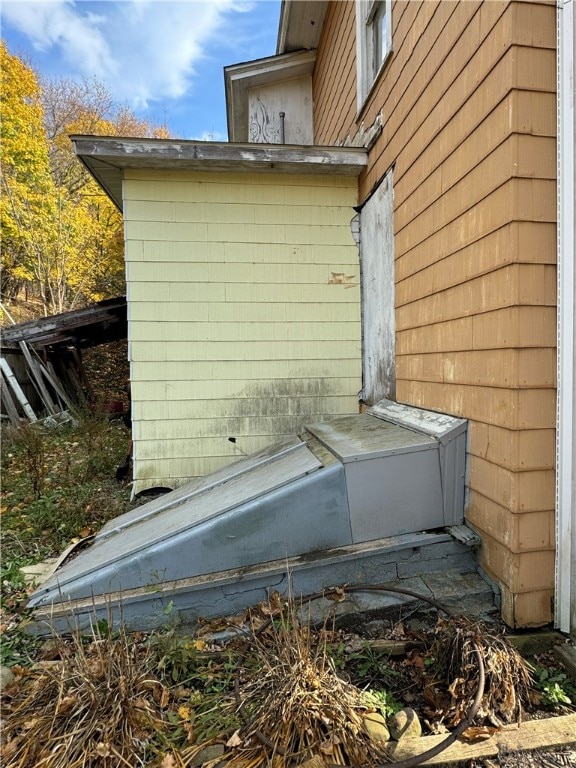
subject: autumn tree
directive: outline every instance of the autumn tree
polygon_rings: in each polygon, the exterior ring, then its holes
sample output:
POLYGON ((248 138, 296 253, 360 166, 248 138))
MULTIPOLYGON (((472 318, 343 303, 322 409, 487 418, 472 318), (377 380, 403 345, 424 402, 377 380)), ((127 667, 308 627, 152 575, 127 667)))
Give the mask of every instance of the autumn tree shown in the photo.
POLYGON ((119 294, 124 290, 123 229, 120 213, 76 158, 69 136, 76 134, 118 136, 167 137, 165 129, 152 127, 146 122, 138 119, 128 107, 116 105, 104 85, 97 80, 85 78, 78 82, 63 78, 42 81, 42 100, 49 143, 52 175, 57 185, 74 203, 77 216, 82 219, 83 243, 69 277, 70 287, 93 300, 119 294))
POLYGON ((0 107, 2 112, 1 133, 2 162, 0 210, 2 233, 2 274, 1 281, 2 295, 10 299, 24 282, 33 280, 37 275, 38 257, 51 241, 50 222, 54 215, 54 187, 50 173, 49 148, 43 125, 43 112, 40 100, 40 88, 34 72, 19 59, 8 52, 4 43, 0 41, 1 75, 0 107))
POLYGON ((168 138, 166 129, 153 127, 141 120, 125 105, 116 105, 106 87, 95 78, 83 78, 80 82, 60 77, 59 79, 44 79, 41 84, 41 98, 44 109, 46 129, 50 147, 50 157, 53 175, 57 184, 66 187, 71 194, 77 192, 86 184, 90 177, 74 155, 69 137, 73 134, 98 135, 113 135, 131 137, 168 138))
POLYGON ((10 54, 2 42, 2 141, 3 145, 2 210, 3 269, 2 292, 9 299, 23 283, 37 287, 45 315, 60 312, 85 303, 120 294, 124 291, 123 231, 121 215, 75 157, 69 134, 84 134, 166 137, 166 130, 153 128, 136 117, 128 108, 116 106, 106 88, 96 80, 73 81, 65 79, 39 81, 32 69, 17 57, 10 54))

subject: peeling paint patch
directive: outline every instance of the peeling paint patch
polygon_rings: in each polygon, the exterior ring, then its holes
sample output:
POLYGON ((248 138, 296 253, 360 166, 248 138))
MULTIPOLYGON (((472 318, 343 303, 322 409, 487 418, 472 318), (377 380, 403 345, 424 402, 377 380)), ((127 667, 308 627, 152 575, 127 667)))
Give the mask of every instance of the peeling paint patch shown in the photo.
POLYGON ((328 281, 328 284, 337 285, 344 285, 346 288, 358 286, 358 283, 355 279, 357 275, 347 275, 341 272, 331 272, 331 275, 328 281))

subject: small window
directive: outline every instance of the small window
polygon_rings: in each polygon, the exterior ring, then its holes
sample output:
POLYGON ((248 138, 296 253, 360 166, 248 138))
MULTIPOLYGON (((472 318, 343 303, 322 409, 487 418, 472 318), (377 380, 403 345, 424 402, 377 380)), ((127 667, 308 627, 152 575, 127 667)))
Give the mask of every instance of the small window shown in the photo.
POLYGON ((391 4, 391 0, 356 0, 357 63, 357 100, 358 112, 361 110, 373 86, 385 64, 392 50, 391 4))

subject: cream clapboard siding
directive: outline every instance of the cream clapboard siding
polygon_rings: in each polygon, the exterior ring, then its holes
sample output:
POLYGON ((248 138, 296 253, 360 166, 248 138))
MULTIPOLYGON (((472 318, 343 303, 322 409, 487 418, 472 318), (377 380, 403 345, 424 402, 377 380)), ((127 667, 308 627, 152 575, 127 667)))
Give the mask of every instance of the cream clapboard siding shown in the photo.
POLYGON ((362 203, 390 167, 394 167, 395 293, 397 399, 404 402, 469 418, 468 520, 482 533, 482 565, 501 586, 504 617, 509 624, 524 626, 550 622, 554 580, 554 486, 556 298, 556 216, 555 3, 551 0, 516 2, 505 0, 461 0, 457 2, 409 2, 394 0, 392 7, 393 53, 360 115, 355 114, 354 22, 354 3, 329 3, 314 75, 315 141, 337 145, 382 114, 383 131, 369 154, 369 167, 359 180, 362 203))
POLYGON ((124 180, 126 250, 136 492, 155 486, 174 487, 191 478, 201 476, 297 430, 307 420, 357 411, 360 382, 359 256, 349 228, 357 193, 356 180, 330 176, 128 171, 124 180))

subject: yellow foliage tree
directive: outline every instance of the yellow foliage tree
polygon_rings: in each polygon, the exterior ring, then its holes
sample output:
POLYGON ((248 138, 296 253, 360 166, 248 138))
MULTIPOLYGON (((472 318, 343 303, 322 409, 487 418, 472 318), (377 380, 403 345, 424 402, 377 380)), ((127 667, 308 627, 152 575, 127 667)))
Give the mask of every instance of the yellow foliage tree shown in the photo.
POLYGON ((0 215, 2 231, 2 294, 9 297, 15 294, 23 282, 34 280, 39 254, 52 240, 51 223, 54 217, 54 187, 50 172, 48 143, 43 127, 43 112, 40 100, 40 89, 33 71, 18 58, 9 54, 4 43, 0 41, 0 58, 1 80, 0 105, 2 113, 1 132, 2 165, 1 182, 0 215))
POLYGON ((2 42, 2 150, 3 154, 2 199, 2 258, 3 264, 2 293, 10 299, 24 283, 37 288, 45 315, 57 313, 86 303, 122 294, 125 288, 122 220, 119 212, 80 164, 74 155, 69 135, 80 134, 167 137, 165 129, 155 129, 139 119, 126 107, 116 108, 104 85, 95 80, 85 80, 79 83, 63 79, 40 83, 32 69, 6 49, 2 42))

